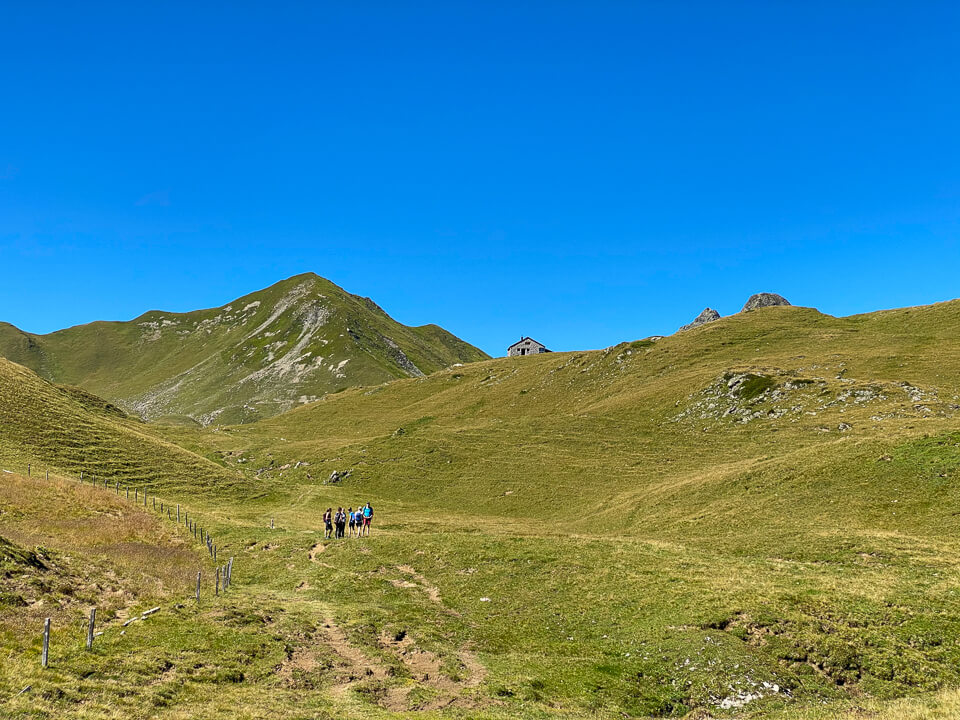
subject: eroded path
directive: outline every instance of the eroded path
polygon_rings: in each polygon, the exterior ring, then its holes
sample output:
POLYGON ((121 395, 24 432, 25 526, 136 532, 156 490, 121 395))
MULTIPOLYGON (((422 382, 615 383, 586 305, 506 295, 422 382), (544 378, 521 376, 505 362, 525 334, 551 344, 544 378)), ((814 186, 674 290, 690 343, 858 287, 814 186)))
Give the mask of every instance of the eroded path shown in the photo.
POLYGON ((481 685, 486 676, 486 670, 471 651, 458 652, 459 670, 453 677, 444 670, 444 658, 417 645, 415 638, 404 631, 393 635, 385 631, 378 636, 376 650, 363 648, 351 640, 346 631, 330 617, 304 634, 302 644, 291 651, 287 659, 277 670, 278 678, 289 687, 313 688, 324 685, 335 700, 347 704, 362 702, 361 697, 385 709, 397 712, 439 709, 452 706, 471 707, 476 702, 468 691, 481 685))

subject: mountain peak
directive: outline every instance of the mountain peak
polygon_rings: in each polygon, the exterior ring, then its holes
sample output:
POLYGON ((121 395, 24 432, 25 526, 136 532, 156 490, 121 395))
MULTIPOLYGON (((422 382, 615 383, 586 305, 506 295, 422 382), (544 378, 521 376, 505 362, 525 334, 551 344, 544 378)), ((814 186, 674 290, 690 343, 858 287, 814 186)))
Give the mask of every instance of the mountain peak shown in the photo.
POLYGON ((149 420, 167 416, 186 416, 203 424, 247 422, 276 414, 349 387, 380 384, 391 379, 422 376, 448 366, 488 358, 483 352, 441 329, 412 328, 396 322, 371 299, 352 294, 311 272, 296 275, 216 308, 180 313, 151 311, 131 321, 80 326, 43 336, 26 335, 11 327, 0 332, 0 355, 11 355, 51 381, 79 386, 149 420))

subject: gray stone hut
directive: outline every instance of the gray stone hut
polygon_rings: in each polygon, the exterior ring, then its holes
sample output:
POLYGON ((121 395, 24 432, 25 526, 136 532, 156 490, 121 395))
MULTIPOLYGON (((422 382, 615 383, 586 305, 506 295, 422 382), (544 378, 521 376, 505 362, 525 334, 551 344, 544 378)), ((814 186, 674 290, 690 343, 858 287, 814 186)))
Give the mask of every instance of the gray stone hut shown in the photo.
POLYGON ((522 337, 521 340, 515 343, 508 348, 508 356, 519 356, 546 353, 551 351, 542 344, 535 340, 529 337, 522 337))

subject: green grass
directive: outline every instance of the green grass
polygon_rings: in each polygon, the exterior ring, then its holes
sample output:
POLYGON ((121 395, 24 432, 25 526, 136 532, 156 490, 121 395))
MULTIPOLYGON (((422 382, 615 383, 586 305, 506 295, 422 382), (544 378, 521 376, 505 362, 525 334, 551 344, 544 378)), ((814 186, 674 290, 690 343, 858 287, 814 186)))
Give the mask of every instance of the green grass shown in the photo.
MULTIPOLYGON (((586 717, 913 718, 952 717, 960 705, 960 592, 957 473, 960 303, 837 319, 802 308, 770 308, 726 319, 668 338, 598 351, 485 361, 372 387, 350 388, 300 409, 249 425, 209 428, 140 424, 9 365, 0 379, 1 453, 22 464, 29 457, 74 472, 58 441, 25 443, 34 435, 69 438, 120 473, 119 457, 146 467, 143 482, 189 506, 237 561, 238 578, 229 598, 161 615, 137 628, 137 643, 104 645, 101 660, 77 651, 41 674, 29 653, 13 652, 0 677, 0 696, 22 717, 261 717, 409 717, 586 717), (368 501, 376 508, 373 538, 323 543, 319 519, 323 509, 368 501), (191 483, 157 463, 161 451, 206 474, 191 483), (340 485, 323 483, 334 469, 352 472, 340 485), (37 691, 12 698, 29 681, 37 691), (13 411, 34 394, 43 401, 13 411)), ((0 536, 15 512, 0 513, 0 536)))

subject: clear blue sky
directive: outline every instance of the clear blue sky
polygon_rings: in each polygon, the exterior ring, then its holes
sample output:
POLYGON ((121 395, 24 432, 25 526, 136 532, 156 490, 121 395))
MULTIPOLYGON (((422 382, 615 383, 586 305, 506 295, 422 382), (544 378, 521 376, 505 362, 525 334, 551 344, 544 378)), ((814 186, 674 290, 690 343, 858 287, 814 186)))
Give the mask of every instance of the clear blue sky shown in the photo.
POLYGON ((376 301, 404 324, 437 323, 496 355, 523 333, 559 350, 591 348, 674 330, 707 306, 732 314, 753 291, 772 291, 835 315, 948 299, 960 295, 960 6, 955 2, 765 2, 257 3, 81 3, 6 3, 0 30, 0 318, 37 333, 98 319, 129 319, 149 309, 181 311, 218 305, 298 272, 313 271, 376 301))

